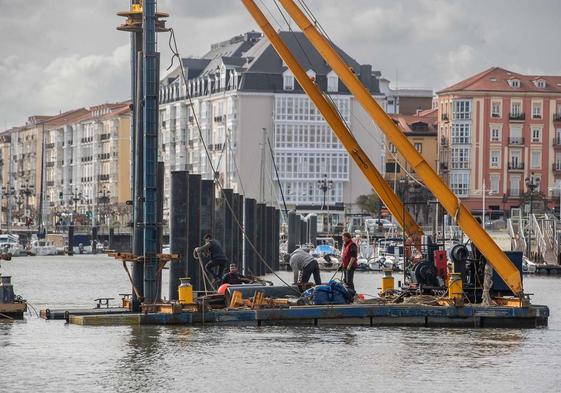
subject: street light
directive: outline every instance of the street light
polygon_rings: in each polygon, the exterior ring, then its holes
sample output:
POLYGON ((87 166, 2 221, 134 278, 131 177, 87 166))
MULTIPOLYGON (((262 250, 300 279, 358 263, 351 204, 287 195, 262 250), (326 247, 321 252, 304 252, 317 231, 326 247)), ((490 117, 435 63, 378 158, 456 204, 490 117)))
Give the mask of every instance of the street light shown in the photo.
MULTIPOLYGON (((534 173, 532 172, 530 177, 525 178, 525 183, 530 193, 530 205, 528 222, 531 226, 531 219, 533 212, 533 194, 535 189, 539 187, 539 178, 537 181, 534 177, 534 173)), ((528 226, 528 234, 527 251, 527 255, 531 260, 531 238, 532 234, 530 231, 530 226, 528 226)))
POLYGON ((25 185, 25 186, 21 188, 20 189, 20 194, 25 196, 25 206, 26 214, 25 212, 26 220, 26 227, 30 228, 29 227, 31 219, 31 215, 29 209, 29 198, 33 193, 34 195, 34 188, 32 184, 31 187, 27 181, 25 185))
POLYGON ((74 203, 74 209, 72 213, 72 220, 71 218, 72 224, 75 224, 74 219, 75 219, 75 215, 77 212, 77 203, 80 201, 82 201, 82 193, 78 191, 78 187, 77 189, 76 187, 74 192, 72 192, 70 200, 74 203))
POLYGON ((12 206, 10 198, 11 197, 16 194, 14 187, 8 186, 2 186, 1 189, 2 194, 2 198, 5 198, 7 202, 6 201, 7 207, 7 213, 8 213, 6 226, 7 228, 7 232, 9 233, 11 232, 12 210, 12 206))
POLYGON ((98 199, 98 203, 100 203, 104 205, 103 214, 103 222, 105 225, 107 210, 107 205, 110 201, 110 191, 106 189, 106 186, 103 186, 103 189, 98 192, 99 196, 98 199))
MULTIPOLYGON (((323 201, 321 210, 323 211, 326 205, 326 195, 328 191, 332 189, 334 185, 332 180, 328 180, 327 178, 327 174, 324 174, 324 177, 320 180, 316 181, 319 188, 323 193, 323 201)), ((328 232, 330 232, 329 223, 329 207, 327 204, 327 228, 328 232)))
POLYGON ((492 196, 498 193, 492 190, 490 190, 487 194, 486 184, 484 180, 481 189, 475 191, 474 194, 478 195, 480 192, 482 195, 482 220, 481 224, 484 229, 485 227, 485 222, 486 204, 485 199, 486 195, 492 196))

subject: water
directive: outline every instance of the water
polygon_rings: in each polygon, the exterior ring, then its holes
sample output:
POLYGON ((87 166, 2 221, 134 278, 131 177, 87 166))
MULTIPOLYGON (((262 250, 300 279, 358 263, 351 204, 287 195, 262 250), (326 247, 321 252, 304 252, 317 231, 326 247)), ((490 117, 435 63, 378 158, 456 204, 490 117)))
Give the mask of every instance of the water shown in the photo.
MULTIPOLYGON (((45 321, 29 315, 24 321, 0 322, 0 392, 23 391, 59 392, 83 390, 89 392, 156 392, 167 391, 198 392, 303 392, 307 391, 344 392, 387 392, 392 391, 439 392, 561 392, 561 279, 553 277, 525 277, 525 291, 535 294, 532 302, 549 305, 551 312, 548 328, 531 330, 337 327, 218 327, 146 326, 88 327, 65 325, 63 321, 45 321)), ((112 296, 118 299, 118 293, 130 291, 127 277, 119 262, 103 256, 77 256, 73 257, 25 257, 2 263, 3 275, 12 275, 16 292, 24 296, 37 308, 69 306, 92 306, 95 296, 112 296)), ((356 273, 356 281, 359 291, 374 293, 380 285, 380 274, 356 273)), ((282 272, 282 277, 291 280, 291 273, 282 272)))

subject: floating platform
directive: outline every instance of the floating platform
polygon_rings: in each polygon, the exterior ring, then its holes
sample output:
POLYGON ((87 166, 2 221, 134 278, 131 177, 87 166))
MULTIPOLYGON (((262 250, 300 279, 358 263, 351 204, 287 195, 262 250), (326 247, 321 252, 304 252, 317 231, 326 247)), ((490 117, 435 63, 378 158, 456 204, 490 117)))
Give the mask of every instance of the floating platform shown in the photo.
POLYGON ((100 308, 78 309, 63 308, 61 309, 48 309, 40 310, 40 317, 44 319, 51 320, 68 320, 69 316, 74 315, 103 315, 118 314, 129 313, 129 309, 118 307, 111 307, 107 308, 100 308))
POLYGON ((23 319, 24 314, 27 310, 27 304, 24 302, 14 302, 12 303, 0 303, 0 320, 5 319, 11 320, 16 319, 23 319))
POLYGON ((493 327, 498 328, 535 328, 547 326, 549 314, 548 306, 534 305, 527 307, 511 307, 470 305, 462 307, 432 306, 413 304, 352 304, 354 305, 297 306, 286 308, 250 309, 221 309, 204 312, 95 314, 81 315, 69 314, 68 323, 83 325, 199 325, 203 324, 260 326, 271 325, 299 325, 316 326, 345 325, 374 326, 458 327, 481 328, 493 327))

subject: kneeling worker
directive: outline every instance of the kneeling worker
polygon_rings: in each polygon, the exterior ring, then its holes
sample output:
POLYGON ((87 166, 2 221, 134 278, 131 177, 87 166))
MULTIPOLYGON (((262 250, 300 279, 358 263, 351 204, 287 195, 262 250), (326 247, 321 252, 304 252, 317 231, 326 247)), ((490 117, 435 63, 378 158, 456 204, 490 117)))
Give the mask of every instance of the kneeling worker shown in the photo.
POLYGON ((225 274, 222 278, 222 283, 224 284, 239 285, 237 284, 251 283, 252 281, 251 279, 246 277, 240 273, 239 274, 238 268, 236 264, 230 264, 229 267, 229 272, 225 274))
POLYGON ((312 274, 316 285, 321 285, 321 279, 318 262, 306 251, 301 248, 295 250, 290 257, 290 265, 294 273, 294 283, 307 283, 312 274), (299 278, 299 273, 300 275, 300 281, 299 278))

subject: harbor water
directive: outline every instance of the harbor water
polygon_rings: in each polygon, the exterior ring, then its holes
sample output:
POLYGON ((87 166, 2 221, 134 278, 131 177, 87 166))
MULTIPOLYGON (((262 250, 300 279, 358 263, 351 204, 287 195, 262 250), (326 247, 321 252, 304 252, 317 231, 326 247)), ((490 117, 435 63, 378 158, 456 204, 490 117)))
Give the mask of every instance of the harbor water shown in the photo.
MULTIPOLYGON (((550 306, 549 328, 539 329, 454 329, 379 327, 238 327, 128 326, 100 327, 67 325, 62 321, 45 321, 28 314, 24 321, 0 321, 0 392, 38 391, 43 392, 85 391, 90 392, 392 392, 403 391, 428 392, 561 392, 561 277, 535 277, 525 276, 525 292, 533 293, 532 302, 550 306)), ((13 276, 14 291, 27 299, 36 309, 93 306, 93 298, 114 297, 117 306, 120 293, 130 293, 128 278, 120 263, 105 256, 23 257, 2 262, 2 274, 13 276)), ((381 284, 381 273, 356 273, 355 278, 358 291, 374 295, 381 284)), ((282 272, 281 277, 291 282, 292 273, 282 272)), ((326 272, 321 275, 326 280, 333 274, 326 272)), ((164 295, 168 285, 164 282, 164 295)))

